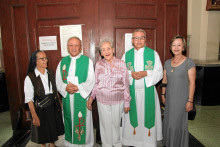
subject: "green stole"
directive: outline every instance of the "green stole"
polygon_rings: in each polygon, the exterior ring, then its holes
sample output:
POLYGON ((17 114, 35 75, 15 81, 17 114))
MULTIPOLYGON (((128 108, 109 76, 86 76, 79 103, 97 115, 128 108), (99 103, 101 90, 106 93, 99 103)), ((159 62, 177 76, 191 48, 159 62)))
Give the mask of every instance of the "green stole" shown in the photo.
MULTIPOLYGON (((146 128, 150 129, 149 130, 148 136, 150 136, 150 130, 155 124, 155 101, 154 90, 154 86, 148 87, 147 89, 146 84, 144 79, 145 89, 145 121, 144 123, 146 128)), ((137 110, 136 106, 135 87, 135 79, 133 79, 133 82, 131 86, 130 84, 130 93, 132 100, 131 98, 130 104, 130 108, 131 108, 129 112, 130 120, 131 125, 134 127, 134 135, 136 134, 135 129, 138 125, 137 110)), ((155 61, 154 56, 154 50, 147 47, 145 47, 144 50, 144 64, 143 71, 149 70, 153 70, 155 61)), ((134 48, 133 48, 125 53, 125 60, 127 67, 127 69, 131 71, 135 71, 134 66, 134 48)))
MULTIPOLYGON (((65 129, 65 140, 69 141, 70 143, 77 144, 85 144, 86 140, 86 115, 87 110, 86 103, 87 100, 83 98, 82 97, 79 93, 74 93, 74 103, 73 110, 74 108, 74 113, 72 117, 74 118, 73 127, 73 135, 72 132, 72 126, 70 100, 70 95, 68 92, 67 95, 63 100, 64 123, 65 129)), ((89 58, 81 54, 80 58, 76 59, 76 64, 75 75, 76 77, 77 75, 79 84, 86 81, 87 79, 88 70, 89 64, 89 58)), ((67 56, 61 60, 60 73, 61 71, 62 78, 64 83, 68 84, 67 81, 68 74, 71 61, 71 57, 67 56)))

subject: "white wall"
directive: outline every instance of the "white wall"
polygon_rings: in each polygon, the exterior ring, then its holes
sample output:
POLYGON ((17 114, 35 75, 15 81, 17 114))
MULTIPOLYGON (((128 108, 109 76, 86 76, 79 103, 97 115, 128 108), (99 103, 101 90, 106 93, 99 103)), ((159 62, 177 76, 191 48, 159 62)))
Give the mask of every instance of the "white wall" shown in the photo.
POLYGON ((218 60, 219 45, 220 39, 220 11, 206 11, 206 6, 207 0, 188 0, 188 24, 187 33, 190 38, 189 47, 189 56, 194 59, 199 60, 218 60))

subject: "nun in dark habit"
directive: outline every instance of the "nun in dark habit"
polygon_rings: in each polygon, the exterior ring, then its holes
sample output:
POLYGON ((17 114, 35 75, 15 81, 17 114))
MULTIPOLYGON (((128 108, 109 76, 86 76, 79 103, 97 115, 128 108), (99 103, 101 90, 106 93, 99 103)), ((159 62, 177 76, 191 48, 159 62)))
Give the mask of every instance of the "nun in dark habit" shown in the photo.
POLYGON ((40 51, 36 51, 32 53, 30 58, 29 65, 26 77, 24 83, 25 103, 27 103, 31 113, 31 141, 38 144, 41 144, 42 147, 46 147, 46 143, 49 143, 49 147, 55 147, 55 141, 57 141, 59 136, 64 134, 64 127, 62 117, 62 112, 61 103, 59 99, 57 94, 57 90, 55 82, 55 77, 52 71, 47 69, 48 58, 45 53, 46 52, 40 51))

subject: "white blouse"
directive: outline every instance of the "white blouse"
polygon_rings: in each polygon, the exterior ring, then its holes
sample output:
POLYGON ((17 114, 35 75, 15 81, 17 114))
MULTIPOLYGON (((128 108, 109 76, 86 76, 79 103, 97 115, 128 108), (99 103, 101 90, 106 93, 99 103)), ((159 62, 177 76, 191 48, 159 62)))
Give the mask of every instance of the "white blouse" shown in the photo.
MULTIPOLYGON (((34 103, 34 88, 32 83, 29 77, 30 76, 26 76, 24 83, 24 87, 25 99, 25 103, 29 103, 27 102, 33 101, 34 103)), ((42 81, 45 92, 45 94, 48 94, 53 93, 52 89, 52 85, 50 81, 50 84, 51 86, 49 90, 48 81, 48 74, 46 69, 44 74, 41 73, 41 71, 40 73, 36 67, 34 71, 36 75, 36 77, 40 76, 41 80, 42 81)))

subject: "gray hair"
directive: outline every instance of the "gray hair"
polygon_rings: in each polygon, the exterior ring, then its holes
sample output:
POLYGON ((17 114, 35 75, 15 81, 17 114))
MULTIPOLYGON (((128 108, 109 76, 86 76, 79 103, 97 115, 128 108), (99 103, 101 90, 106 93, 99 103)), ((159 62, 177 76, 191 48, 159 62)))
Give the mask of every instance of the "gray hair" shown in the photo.
POLYGON ((132 39, 134 34, 134 33, 139 32, 145 33, 144 34, 145 38, 146 36, 146 31, 142 29, 138 28, 140 29, 136 29, 132 34, 132 39))
POLYGON ((105 43, 109 43, 111 48, 114 48, 114 45, 112 40, 108 39, 101 41, 99 45, 99 49, 101 53, 102 47, 102 45, 105 43))
POLYGON ((82 42, 80 38, 75 36, 70 37, 67 41, 67 46, 69 42, 71 39, 77 39, 81 42, 80 43, 82 47, 82 42))

